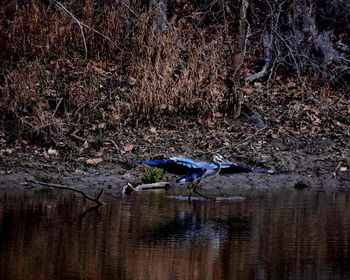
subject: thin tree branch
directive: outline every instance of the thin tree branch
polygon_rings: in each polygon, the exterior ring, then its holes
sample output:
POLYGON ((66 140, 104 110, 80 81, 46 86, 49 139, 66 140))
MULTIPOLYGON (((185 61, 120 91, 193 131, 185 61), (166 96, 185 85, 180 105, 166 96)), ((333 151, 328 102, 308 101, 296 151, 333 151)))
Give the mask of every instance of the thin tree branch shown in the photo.
POLYGON ((28 180, 28 182, 45 186, 54 188, 61 189, 70 190, 81 194, 85 198, 96 203, 98 205, 102 205, 105 203, 99 200, 103 192, 103 190, 102 188, 96 198, 94 198, 82 191, 74 188, 62 185, 49 183, 39 182, 41 181, 28 180))
POLYGON ((78 24, 81 32, 84 46, 85 52, 85 61, 88 57, 88 51, 86 41, 84 32, 83 27, 81 24, 78 24))
POLYGON ((109 142, 114 146, 114 147, 116 151, 119 151, 119 148, 115 141, 112 139, 109 138, 105 140, 109 142))
MULTIPOLYGON (((113 44, 116 48, 125 53, 128 53, 118 46, 112 39, 100 32, 93 28, 94 27, 89 26, 81 21, 68 10, 63 4, 58 1, 54 0, 49 0, 61 9, 71 17, 79 26, 82 32, 82 27, 85 27, 91 30, 97 34, 101 36, 113 44)), ((85 37, 83 33, 84 46, 86 49, 87 52, 85 37)))
POLYGON ((136 17, 138 17, 138 14, 136 12, 123 2, 122 4, 136 17))
POLYGON ((301 72, 299 66, 299 65, 293 51, 291 46, 288 43, 277 31, 273 31, 276 36, 281 40, 289 51, 289 53, 294 63, 296 69, 297 75, 298 78, 301 83, 302 87, 306 90, 305 91, 311 95, 313 95, 307 87, 304 80, 301 76, 301 72))
POLYGON ((254 133, 252 135, 248 136, 239 142, 239 144, 241 144, 249 140, 259 134, 259 133, 267 128, 267 126, 265 126, 261 128, 254 133))
POLYGON ((88 141, 88 140, 84 138, 77 135, 76 133, 79 132, 79 129, 77 129, 72 133, 70 134, 72 137, 80 141, 84 142, 88 141))

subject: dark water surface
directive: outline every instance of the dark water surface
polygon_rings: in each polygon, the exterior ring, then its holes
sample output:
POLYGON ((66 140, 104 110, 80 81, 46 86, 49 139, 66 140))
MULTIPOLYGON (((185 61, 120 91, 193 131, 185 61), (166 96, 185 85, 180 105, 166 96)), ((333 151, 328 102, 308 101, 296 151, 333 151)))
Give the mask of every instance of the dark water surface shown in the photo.
POLYGON ((195 201, 191 203, 158 193, 135 195, 128 199, 110 200, 108 204, 96 209, 89 209, 89 205, 78 195, 68 192, 45 190, 40 191, 26 190, 0 190, 0 280, 36 279, 182 279, 350 279, 350 205, 348 192, 323 192, 288 190, 267 191, 246 195, 246 200, 214 202, 206 201, 195 201))

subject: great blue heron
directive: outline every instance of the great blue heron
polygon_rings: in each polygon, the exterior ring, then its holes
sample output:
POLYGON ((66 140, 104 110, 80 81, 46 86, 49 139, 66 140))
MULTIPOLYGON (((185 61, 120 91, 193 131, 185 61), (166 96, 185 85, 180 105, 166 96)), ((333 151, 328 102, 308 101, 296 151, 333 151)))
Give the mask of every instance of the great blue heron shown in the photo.
POLYGON ((178 175, 187 174, 176 181, 176 182, 182 184, 189 183, 189 200, 193 192, 205 198, 212 199, 198 192, 197 191, 200 181, 206 177, 210 176, 214 176, 221 172, 224 173, 257 172, 264 172, 263 170, 251 168, 242 164, 237 163, 226 160, 224 157, 218 154, 212 155, 212 163, 202 162, 196 162, 190 159, 178 157, 172 157, 168 159, 161 160, 139 161, 145 164, 155 167, 161 168, 171 173, 178 174, 178 175))

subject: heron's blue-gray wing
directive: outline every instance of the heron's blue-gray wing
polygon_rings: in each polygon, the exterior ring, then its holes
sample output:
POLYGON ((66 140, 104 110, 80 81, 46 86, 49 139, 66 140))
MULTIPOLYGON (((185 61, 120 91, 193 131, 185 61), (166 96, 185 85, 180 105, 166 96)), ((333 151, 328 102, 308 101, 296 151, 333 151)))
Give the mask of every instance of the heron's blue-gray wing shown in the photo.
POLYGON ((142 163, 155 167, 161 168, 168 172, 180 175, 187 174, 192 171, 199 168, 198 167, 194 161, 189 159, 183 158, 171 157, 173 158, 162 160, 138 161, 142 163))
MULTIPOLYGON (((251 172, 258 173, 262 173, 266 172, 265 170, 261 169, 255 169, 248 166, 240 163, 232 162, 228 161, 228 163, 222 163, 221 166, 221 171, 220 173, 228 174, 231 173, 246 173, 251 172)), ((213 163, 212 165, 214 165, 213 163)))
POLYGON ((179 157, 171 157, 170 159, 181 162, 186 163, 191 165, 195 165, 198 163, 194 161, 195 160, 179 157))

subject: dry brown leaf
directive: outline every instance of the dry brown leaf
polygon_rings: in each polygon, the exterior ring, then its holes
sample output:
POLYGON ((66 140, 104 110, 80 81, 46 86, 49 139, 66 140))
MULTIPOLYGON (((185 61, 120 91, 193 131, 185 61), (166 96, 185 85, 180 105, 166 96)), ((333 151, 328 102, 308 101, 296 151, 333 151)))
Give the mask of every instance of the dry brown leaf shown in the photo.
POLYGON ((244 91, 245 93, 250 94, 254 93, 254 89, 252 88, 245 88, 244 91))
POLYGON ((108 75, 108 73, 102 69, 93 65, 92 67, 91 65, 91 69, 95 72, 101 75, 106 76, 108 75))
POLYGON ((125 145, 123 149, 124 149, 125 152, 132 151, 134 149, 134 145, 130 144, 126 145, 125 145))
POLYGON ((106 123, 102 122, 104 123, 99 123, 98 126, 98 128, 102 129, 106 127, 106 123))
POLYGON ((0 155, 3 154, 8 154, 9 155, 13 153, 14 149, 6 148, 8 149, 1 149, 0 151, 0 155))
POLYGON ((151 133, 156 133, 157 131, 158 130, 154 127, 151 127, 150 130, 151 133))
POLYGON ((294 82, 290 82, 287 84, 288 88, 295 88, 296 87, 296 83, 294 82))
POLYGON ((93 158, 95 159, 90 159, 86 160, 86 164, 93 165, 97 165, 99 163, 103 161, 103 159, 101 158, 93 158))
POLYGON ((223 117, 223 114, 219 112, 215 112, 214 115, 214 117, 219 118, 223 117))
POLYGON ((47 152, 48 155, 56 156, 60 155, 59 154, 58 150, 56 150, 50 147, 47 152))

